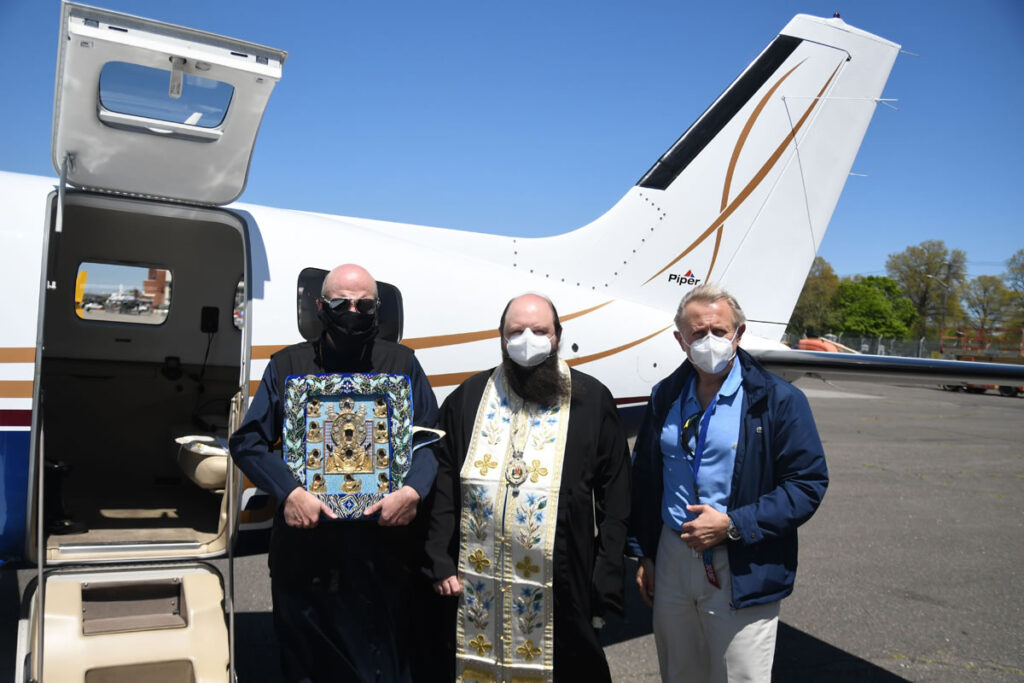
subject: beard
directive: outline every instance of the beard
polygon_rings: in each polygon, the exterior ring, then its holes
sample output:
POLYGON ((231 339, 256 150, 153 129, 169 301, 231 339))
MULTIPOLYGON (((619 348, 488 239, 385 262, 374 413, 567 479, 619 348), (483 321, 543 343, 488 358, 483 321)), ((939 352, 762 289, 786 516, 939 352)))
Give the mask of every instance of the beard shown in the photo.
POLYGON ((560 372, 557 354, 552 354, 541 363, 533 367, 524 367, 511 360, 506 350, 502 349, 502 367, 510 389, 525 401, 539 404, 546 407, 554 406, 560 403, 569 392, 569 382, 560 372))

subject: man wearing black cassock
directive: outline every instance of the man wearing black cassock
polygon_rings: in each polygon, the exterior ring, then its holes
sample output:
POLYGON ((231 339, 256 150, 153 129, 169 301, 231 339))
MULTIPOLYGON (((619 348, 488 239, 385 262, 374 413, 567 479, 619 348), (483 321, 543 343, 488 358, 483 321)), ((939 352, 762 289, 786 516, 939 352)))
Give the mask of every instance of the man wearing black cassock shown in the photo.
POLYGON ((280 647, 282 672, 287 681, 409 682, 417 676, 410 668, 416 604, 414 578, 422 542, 423 524, 412 525, 420 499, 428 495, 436 473, 436 459, 428 446, 417 450, 403 486, 366 510, 367 521, 339 521, 325 504, 300 486, 273 445, 281 438, 286 377, 293 375, 344 372, 406 374, 412 382, 414 424, 433 428, 437 414, 436 399, 411 349, 377 338, 377 283, 363 267, 349 264, 336 267, 326 276, 318 306, 325 331, 319 340, 290 346, 273 355, 241 426, 229 440, 232 459, 253 482, 280 501, 274 521, 269 552, 275 630, 280 647))
POLYGON ((447 433, 438 452, 438 476, 431 504, 427 545, 428 571, 438 595, 459 597, 458 617, 447 626, 455 641, 447 681, 459 676, 462 680, 610 680, 609 668, 594 629, 608 609, 623 612, 623 554, 630 501, 630 462, 625 438, 611 394, 598 380, 569 368, 556 354, 562 330, 553 304, 544 297, 528 293, 509 302, 499 324, 503 362, 498 368, 471 376, 444 401, 438 426, 447 433))

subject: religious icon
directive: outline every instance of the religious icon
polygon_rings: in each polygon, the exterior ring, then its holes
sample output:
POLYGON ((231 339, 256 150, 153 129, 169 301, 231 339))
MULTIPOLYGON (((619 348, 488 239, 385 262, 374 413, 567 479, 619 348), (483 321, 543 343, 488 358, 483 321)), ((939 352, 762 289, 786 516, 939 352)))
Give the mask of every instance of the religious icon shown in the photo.
POLYGON ((323 466, 319 449, 314 448, 309 452, 306 462, 307 469, 319 469, 323 466))
POLYGON ((346 493, 358 493, 361 488, 361 482, 355 479, 352 474, 344 474, 344 480, 341 485, 341 490, 346 493))
POLYGON ((343 398, 340 404, 342 410, 330 425, 330 437, 334 447, 327 459, 325 471, 332 474, 343 473, 369 473, 373 471, 371 457, 366 448, 369 444, 367 436, 366 406, 360 406, 356 412, 354 401, 350 398, 343 398))
POLYGON ((286 426, 282 434, 282 453, 287 466, 299 481, 343 519, 363 519, 363 510, 400 485, 411 464, 412 437, 411 433, 412 415, 411 386, 408 377, 401 375, 346 373, 329 373, 288 377, 284 394, 286 426))
POLYGON ((308 426, 306 439, 308 443, 319 443, 322 439, 322 435, 319 422, 311 422, 308 426))

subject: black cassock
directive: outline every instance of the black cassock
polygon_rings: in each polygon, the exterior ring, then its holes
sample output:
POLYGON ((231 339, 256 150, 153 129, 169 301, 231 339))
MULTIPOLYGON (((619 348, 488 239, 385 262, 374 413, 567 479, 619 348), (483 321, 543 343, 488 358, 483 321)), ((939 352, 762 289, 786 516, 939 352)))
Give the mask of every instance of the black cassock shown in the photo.
MULTIPOLYGON (((364 353, 324 357, 320 344, 305 343, 291 346, 274 354, 242 425, 231 438, 231 456, 250 479, 279 500, 269 547, 274 626, 280 650, 283 678, 290 683, 371 683, 416 683, 429 677, 436 668, 433 652, 420 648, 420 623, 430 619, 434 598, 429 585, 416 570, 421 564, 425 519, 420 515, 407 527, 380 527, 376 521, 322 521, 315 529, 296 529, 285 524, 281 503, 298 484, 280 455, 271 445, 281 437, 286 377, 293 375, 332 372, 379 372, 407 374, 412 382, 415 424, 432 427, 436 418, 436 402, 425 374, 409 348, 377 339, 364 353)), ((426 499, 434 476, 434 456, 430 446, 417 450, 406 482, 426 499)), ((272 672, 266 672, 266 680, 276 679, 272 672)))
MULTIPOLYGON (((569 423, 561 477, 553 563, 554 575, 554 673, 556 680, 610 680, 607 663, 592 625, 592 617, 604 615, 608 609, 623 612, 623 555, 630 502, 630 461, 626 440, 611 393, 598 381, 583 373, 571 370, 572 394, 569 423)), ((428 574, 434 582, 457 574, 461 507, 460 476, 480 402, 491 370, 473 375, 449 396, 441 408, 439 427, 447 432, 438 451, 438 474, 430 506, 430 527, 427 540, 428 574)), ((455 600, 450 598, 443 631, 447 636, 444 648, 449 652, 448 659, 454 667, 455 600)), ((443 677, 453 680, 454 668, 443 677)))

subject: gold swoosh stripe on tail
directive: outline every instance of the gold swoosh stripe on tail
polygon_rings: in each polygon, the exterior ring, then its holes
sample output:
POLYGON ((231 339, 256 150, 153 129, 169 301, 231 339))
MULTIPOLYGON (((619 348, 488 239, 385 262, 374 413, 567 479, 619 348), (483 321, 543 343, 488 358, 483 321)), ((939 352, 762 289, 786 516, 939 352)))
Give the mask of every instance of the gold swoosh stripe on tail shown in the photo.
POLYGON ((721 226, 761 183, 780 158, 785 150, 792 141, 818 103, 837 73, 842 64, 840 63, 826 82, 819 91, 812 103, 773 153, 761 168, 723 212, 715 220, 696 240, 674 259, 644 282, 644 286, 659 276, 688 254, 721 226))

